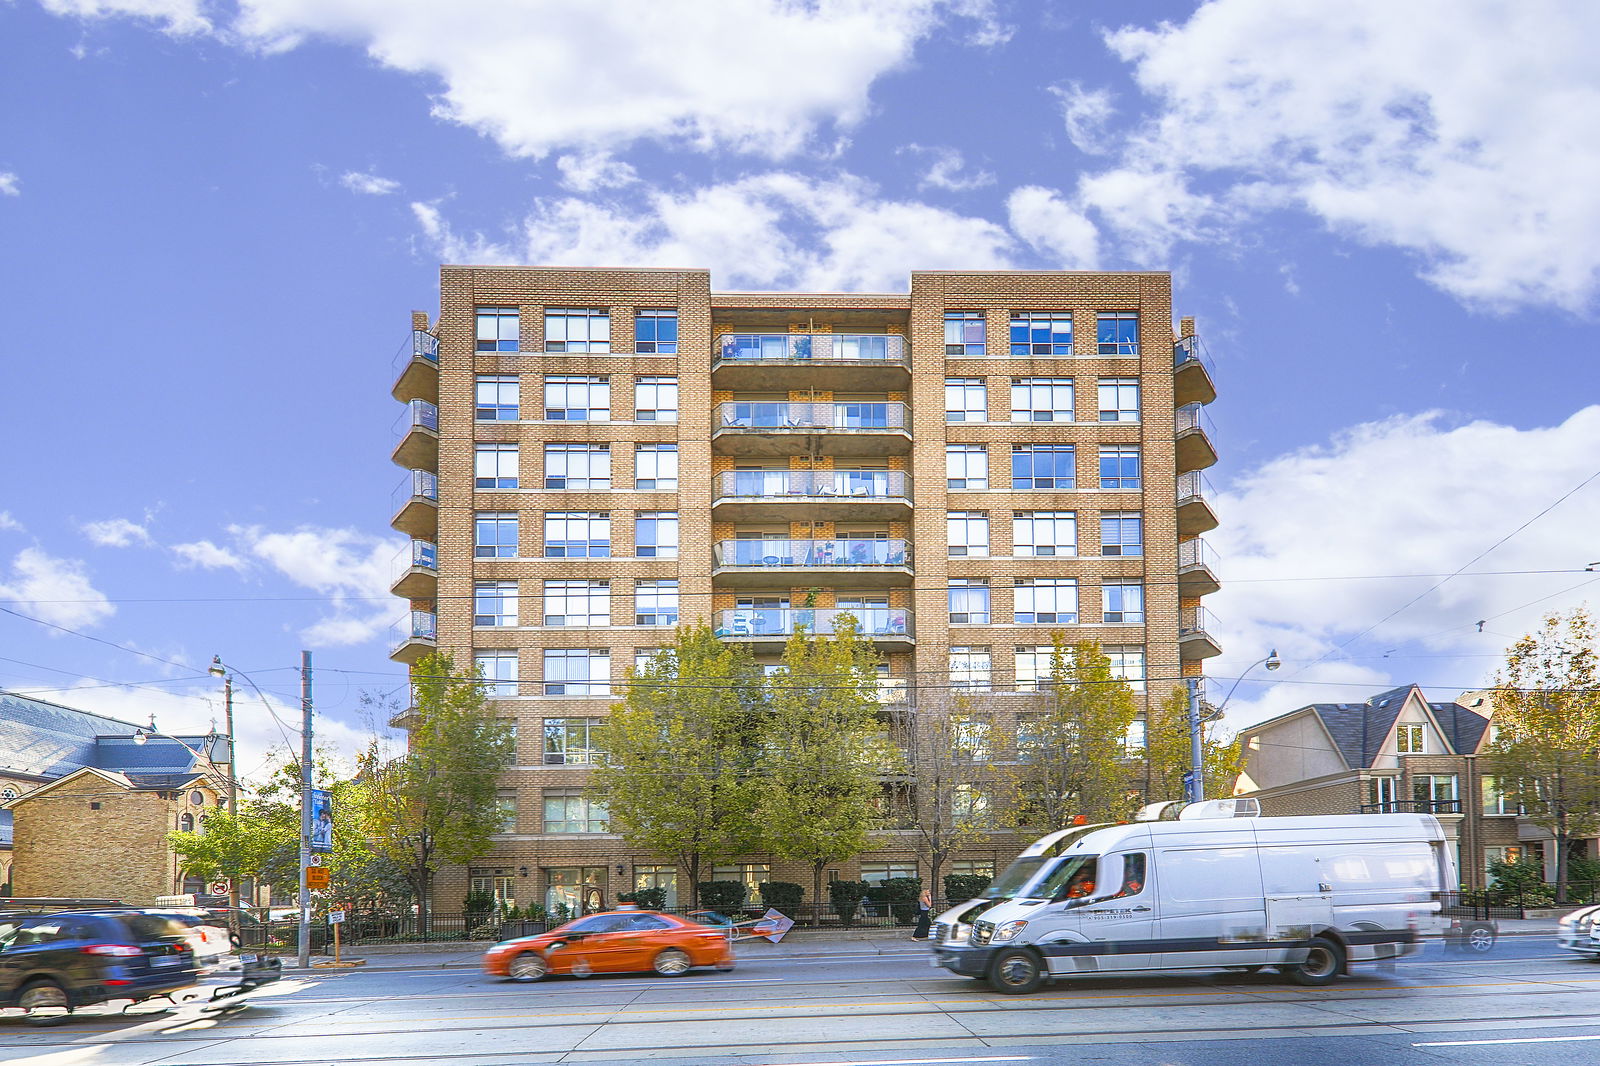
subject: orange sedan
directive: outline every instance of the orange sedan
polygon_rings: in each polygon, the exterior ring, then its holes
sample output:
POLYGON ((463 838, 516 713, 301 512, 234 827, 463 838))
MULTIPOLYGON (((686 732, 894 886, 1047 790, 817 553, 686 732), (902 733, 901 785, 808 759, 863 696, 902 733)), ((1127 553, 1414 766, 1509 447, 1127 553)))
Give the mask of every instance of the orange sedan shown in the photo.
POLYGON ((673 915, 627 907, 577 918, 538 936, 517 938, 496 944, 485 955, 484 968, 490 975, 533 981, 549 975, 587 976, 594 973, 640 972, 651 971, 663 976, 679 977, 695 966, 712 966, 724 971, 734 968, 733 948, 725 932, 673 915))

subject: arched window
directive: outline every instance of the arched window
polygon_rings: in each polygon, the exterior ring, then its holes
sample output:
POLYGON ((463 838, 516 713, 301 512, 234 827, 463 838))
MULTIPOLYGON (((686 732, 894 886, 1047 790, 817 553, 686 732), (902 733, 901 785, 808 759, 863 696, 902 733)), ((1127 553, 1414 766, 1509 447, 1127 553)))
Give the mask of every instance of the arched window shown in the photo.
POLYGON ((195 820, 193 814, 185 813, 179 817, 179 831, 184 832, 193 832, 195 824, 195 820))
POLYGON ((0 802, 7 802, 17 798, 19 794, 15 787, 7 786, 0 790, 0 802))

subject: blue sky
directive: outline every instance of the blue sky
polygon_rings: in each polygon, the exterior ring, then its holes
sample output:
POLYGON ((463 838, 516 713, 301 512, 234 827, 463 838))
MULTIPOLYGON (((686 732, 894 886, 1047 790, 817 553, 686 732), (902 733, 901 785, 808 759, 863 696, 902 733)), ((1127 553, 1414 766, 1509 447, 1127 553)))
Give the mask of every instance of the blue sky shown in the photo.
MULTIPOLYGON (((866 2, 495 0, 0 0, 0 268, 8 325, 0 487, 0 606, 61 628, 0 613, 0 686, 177 728, 204 728, 219 699, 202 668, 217 653, 255 679, 280 714, 293 711, 299 649, 313 650, 326 734, 348 749, 363 735, 361 696, 402 690, 387 628, 404 608, 386 592, 400 539, 385 526, 401 472, 387 461, 399 408, 387 394, 412 309, 436 309, 440 261, 708 267, 718 288, 901 290, 915 267, 1173 269, 1179 313, 1198 317, 1222 395, 1209 412, 1223 461, 1208 474, 1225 525, 1210 537, 1226 587, 1208 602, 1228 653, 1212 664, 1222 686, 1276 646, 1287 666, 1242 684, 1228 714, 1237 725, 1316 699, 1349 699, 1414 679, 1442 697, 1486 682, 1504 646, 1546 610, 1592 598, 1600 542, 1600 435, 1594 318, 1600 235, 1600 75, 1585 47, 1600 30, 1600 10, 1587 3, 1354 2, 1339 4, 877 0, 866 2)), ((251 757, 279 734, 255 699, 239 728, 251 757)))

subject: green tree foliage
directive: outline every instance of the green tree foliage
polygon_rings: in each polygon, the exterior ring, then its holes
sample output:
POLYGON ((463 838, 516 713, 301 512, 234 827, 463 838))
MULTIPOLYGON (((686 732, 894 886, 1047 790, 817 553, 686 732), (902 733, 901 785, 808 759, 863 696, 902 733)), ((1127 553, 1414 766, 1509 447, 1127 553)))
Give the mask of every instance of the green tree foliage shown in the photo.
POLYGON ((1600 675, 1595 626, 1588 612, 1580 608, 1567 615, 1549 614, 1537 632, 1523 636, 1508 649, 1506 663, 1496 677, 1492 720, 1498 729, 1485 758, 1485 770, 1496 778, 1503 794, 1522 806, 1529 821, 1552 834, 1557 854, 1556 900, 1565 901, 1571 842, 1600 832, 1600 675))
POLYGON ((237 883, 264 877, 269 865, 280 851, 298 849, 299 823, 285 821, 279 812, 262 803, 246 802, 237 812, 218 809, 209 813, 194 832, 171 832, 167 837, 186 872, 207 882, 225 878, 237 883))
POLYGON ((801 628, 787 643, 780 670, 767 678, 766 715, 761 728, 757 806, 767 848, 779 858, 809 863, 813 871, 812 899, 821 899, 824 867, 857 856, 867 845, 869 831, 879 815, 882 774, 896 765, 897 754, 878 715, 876 656, 849 613, 835 615, 835 635, 821 638, 801 628))
POLYGON ((679 627, 674 645, 631 674, 624 701, 615 705, 595 736, 605 758, 593 771, 589 791, 607 809, 610 828, 637 849, 672 857, 688 871, 696 906, 703 869, 751 850, 758 834, 752 811, 757 797, 751 774, 755 760, 761 691, 760 672, 744 649, 722 644, 707 625, 679 627))
POLYGON ((488 713, 482 679, 475 673, 458 673, 449 653, 436 652, 422 658, 412 670, 413 703, 407 754, 385 762, 374 747, 364 756, 358 777, 364 784, 362 802, 373 851, 402 869, 416 899, 426 905, 432 875, 443 864, 466 864, 490 851, 490 837, 503 829, 503 816, 496 802, 499 775, 513 762, 515 747, 511 724, 488 713))
POLYGON ((1004 808, 1010 825, 1036 835, 1066 826, 1080 815, 1093 822, 1122 819, 1131 813, 1130 785, 1136 781, 1130 774, 1125 748, 1127 732, 1140 710, 1129 683, 1112 675, 1110 661, 1096 641, 1065 642, 1059 634, 1054 637, 1050 676, 1041 686, 1039 711, 1018 715, 1017 760, 997 775, 1009 794, 1004 808))
MULTIPOLYGON (((1183 779, 1192 762, 1187 688, 1177 685, 1166 698, 1152 704, 1147 714, 1145 749, 1145 794, 1148 802, 1184 799, 1185 795, 1183 779)), ((1242 767, 1241 747, 1233 735, 1223 733, 1214 720, 1202 721, 1202 762, 1207 797, 1231 797, 1234 783, 1242 767)))

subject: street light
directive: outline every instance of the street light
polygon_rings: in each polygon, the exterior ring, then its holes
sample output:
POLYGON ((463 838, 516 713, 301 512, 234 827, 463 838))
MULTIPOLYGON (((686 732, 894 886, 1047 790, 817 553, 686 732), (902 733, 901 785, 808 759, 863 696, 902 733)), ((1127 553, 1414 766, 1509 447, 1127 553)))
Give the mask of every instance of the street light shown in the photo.
POLYGON ((1219 719, 1232 696, 1246 676, 1258 666, 1265 666, 1268 671, 1275 671, 1283 664, 1274 648, 1264 659, 1252 664, 1238 676, 1223 700, 1210 715, 1201 716, 1198 678, 1187 678, 1189 702, 1189 727, 1191 750, 1191 768, 1187 783, 1188 801, 1195 803, 1203 801, 1205 797, 1204 788, 1202 721, 1219 719))

